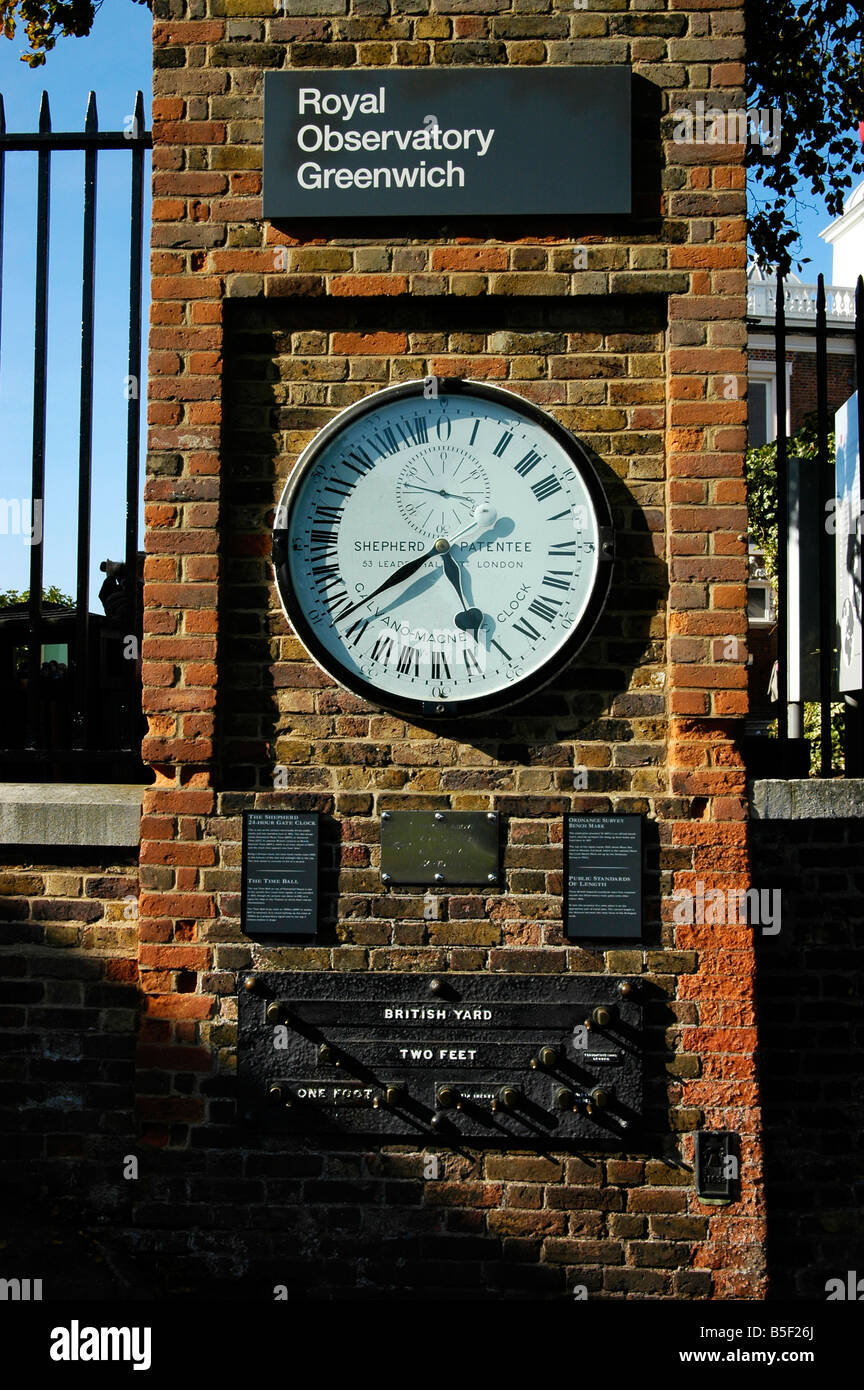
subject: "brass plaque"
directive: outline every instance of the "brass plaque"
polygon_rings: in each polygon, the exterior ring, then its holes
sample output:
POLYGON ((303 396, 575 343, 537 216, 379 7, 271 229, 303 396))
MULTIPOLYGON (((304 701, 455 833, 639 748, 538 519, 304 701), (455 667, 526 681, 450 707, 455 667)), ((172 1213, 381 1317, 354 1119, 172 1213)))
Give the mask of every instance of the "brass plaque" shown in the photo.
POLYGON ((381 876, 384 883, 427 885, 491 885, 499 882, 499 819, 497 813, 476 812, 384 811, 381 820, 381 876))

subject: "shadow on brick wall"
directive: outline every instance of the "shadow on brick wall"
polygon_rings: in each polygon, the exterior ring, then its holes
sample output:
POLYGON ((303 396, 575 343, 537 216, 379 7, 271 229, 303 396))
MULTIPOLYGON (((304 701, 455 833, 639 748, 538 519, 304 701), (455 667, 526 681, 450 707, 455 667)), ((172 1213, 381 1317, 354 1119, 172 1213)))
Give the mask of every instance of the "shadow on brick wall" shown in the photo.
POLYGON ((750 822, 750 840, 754 885, 781 891, 781 931, 772 937, 756 930, 759 1061, 765 1146, 769 1298, 826 1298, 825 1282, 862 1268, 864 1165, 864 1079, 861 999, 864 955, 864 821, 852 819, 750 822))

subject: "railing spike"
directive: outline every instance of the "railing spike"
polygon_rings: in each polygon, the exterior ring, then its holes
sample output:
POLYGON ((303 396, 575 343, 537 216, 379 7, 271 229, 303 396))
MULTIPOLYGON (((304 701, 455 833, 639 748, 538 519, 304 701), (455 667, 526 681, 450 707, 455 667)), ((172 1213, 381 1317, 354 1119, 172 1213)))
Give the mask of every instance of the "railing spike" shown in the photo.
POLYGON ((85 132, 90 133, 98 131, 98 116, 95 92, 91 90, 89 94, 85 122, 85 132))
POLYGON ((0 93, 0 135, 5 134, 6 133, 5 114, 5 108, 2 93, 0 93))
POLYGON ((42 134, 51 132, 51 120, 48 93, 43 90, 41 98, 39 114, 39 133, 42 134))
POLYGON ((144 111, 143 94, 141 90, 137 90, 134 109, 135 131, 137 135, 141 135, 144 130, 144 111))

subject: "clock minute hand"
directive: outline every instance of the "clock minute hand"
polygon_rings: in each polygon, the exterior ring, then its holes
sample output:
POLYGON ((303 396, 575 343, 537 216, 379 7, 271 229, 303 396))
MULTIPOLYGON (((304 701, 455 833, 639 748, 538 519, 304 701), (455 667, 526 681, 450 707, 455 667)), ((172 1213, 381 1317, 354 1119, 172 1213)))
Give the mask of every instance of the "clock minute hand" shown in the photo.
POLYGON ((438 548, 440 542, 436 541, 435 545, 428 551, 419 557, 402 565, 386 580, 376 589, 363 597, 346 610, 340 612, 337 621, 341 621, 356 610, 382 593, 408 579, 430 559, 440 552, 438 548))

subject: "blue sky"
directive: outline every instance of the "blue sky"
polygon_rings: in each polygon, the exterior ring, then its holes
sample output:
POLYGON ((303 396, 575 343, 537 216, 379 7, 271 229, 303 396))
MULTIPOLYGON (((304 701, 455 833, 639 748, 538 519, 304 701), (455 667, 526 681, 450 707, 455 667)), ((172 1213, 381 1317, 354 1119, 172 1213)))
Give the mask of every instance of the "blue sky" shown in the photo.
MULTIPOLYGON (((45 531, 45 582, 74 593, 79 370, 83 153, 63 153, 54 157, 51 235, 48 420, 45 531)), ((93 498, 91 560, 91 610, 98 612, 99 560, 124 556, 125 398, 128 268, 129 156, 123 152, 105 152, 99 160, 93 498)), ((35 130, 42 88, 48 91, 54 130, 82 130, 89 90, 96 91, 101 129, 120 129, 132 111, 136 90, 142 89, 149 123, 151 81, 150 10, 129 0, 104 0, 89 38, 60 40, 42 68, 32 69, 18 60, 24 44, 0 39, 0 88, 5 102, 7 130, 35 130)), ((20 497, 29 493, 31 439, 36 156, 28 153, 7 156, 6 241, 4 256, 3 350, 0 365, 0 498, 20 497)), ((804 255, 811 258, 801 277, 810 283, 821 270, 831 282, 831 254, 818 235, 831 219, 803 195, 799 206, 804 255)), ((0 535, 0 589, 27 587, 30 551, 21 538, 0 535)))
MULTIPOLYGON (((802 182, 796 202, 797 222, 801 238, 800 247, 793 257, 793 262, 799 259, 810 258, 796 273, 804 283, 815 283, 819 273, 824 274, 827 285, 832 281, 832 249, 820 238, 819 233, 827 228, 834 219, 825 210, 820 200, 816 199, 802 182)), ((758 189, 758 202, 764 201, 764 190, 758 189)), ((752 200, 753 191, 748 189, 748 199, 752 200)), ((858 180, 853 180, 853 189, 858 180)))
MULTIPOLYGON (((64 152, 53 156, 50 280, 50 297, 44 579, 74 594, 75 581, 84 153, 64 152)), ((124 558, 126 375, 127 370, 130 155, 109 150, 99 155, 97 206, 97 258, 91 586, 90 610, 98 612, 99 561, 124 558)), ((150 11, 127 0, 104 0, 89 38, 60 40, 42 68, 32 69, 18 60, 25 43, 0 39, 0 82, 8 131, 35 131, 42 89, 48 91, 54 130, 82 130, 89 90, 96 91, 100 129, 120 130, 133 109, 136 90, 142 90, 149 125, 152 71, 150 11)), ((6 201, 0 382, 0 498, 29 496, 32 407, 36 154, 11 152, 6 159, 6 201)), ((30 551, 21 538, 0 534, 0 589, 28 587, 30 551)), ((146 176, 149 207, 149 155, 146 176)))

